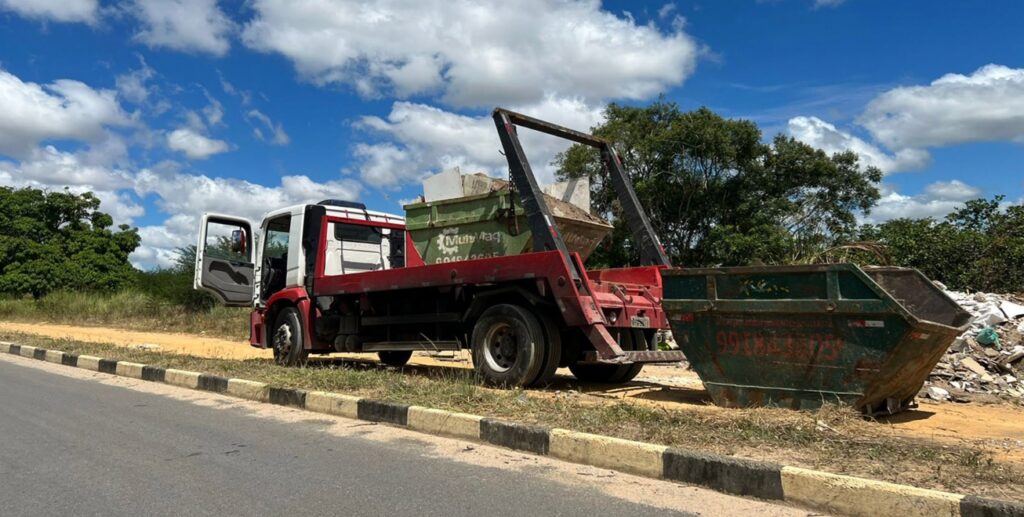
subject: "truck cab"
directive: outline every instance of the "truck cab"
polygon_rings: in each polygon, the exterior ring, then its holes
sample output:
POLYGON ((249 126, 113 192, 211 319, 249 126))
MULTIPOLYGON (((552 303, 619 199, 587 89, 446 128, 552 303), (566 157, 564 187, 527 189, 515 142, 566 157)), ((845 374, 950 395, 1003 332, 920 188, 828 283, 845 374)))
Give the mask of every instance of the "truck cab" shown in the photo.
POLYGON ((325 200, 315 205, 294 205, 266 213, 256 235, 252 230, 251 222, 243 218, 223 214, 209 213, 203 215, 198 242, 194 288, 210 292, 228 306, 265 307, 269 299, 282 290, 304 288, 317 251, 309 246, 319 240, 324 229, 325 253, 323 259, 325 274, 335 275, 382 270, 405 266, 406 243, 404 232, 404 218, 397 215, 368 210, 362 204, 344 200, 325 200), (325 228, 309 228, 307 219, 320 221, 325 228))

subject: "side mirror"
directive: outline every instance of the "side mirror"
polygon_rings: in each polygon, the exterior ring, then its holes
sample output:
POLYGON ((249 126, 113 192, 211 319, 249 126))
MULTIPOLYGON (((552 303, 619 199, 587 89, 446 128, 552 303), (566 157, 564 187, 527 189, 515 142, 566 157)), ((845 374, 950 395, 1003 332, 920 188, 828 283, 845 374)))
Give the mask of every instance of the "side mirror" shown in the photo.
POLYGON ((244 256, 247 253, 246 246, 247 241, 244 229, 239 228, 232 231, 231 233, 230 248, 233 253, 236 253, 244 256))

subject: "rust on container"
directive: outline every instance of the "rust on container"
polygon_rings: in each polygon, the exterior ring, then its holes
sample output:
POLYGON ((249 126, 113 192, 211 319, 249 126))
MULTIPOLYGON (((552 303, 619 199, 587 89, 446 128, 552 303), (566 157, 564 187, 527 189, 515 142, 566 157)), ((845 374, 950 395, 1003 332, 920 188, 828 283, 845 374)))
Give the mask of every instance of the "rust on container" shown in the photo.
POLYGON ((847 403, 870 413, 890 413, 906 409, 951 342, 966 328, 969 315, 918 271, 905 268, 861 268, 851 264, 664 270, 664 305, 677 341, 717 405, 735 407, 771 405, 801 409, 818 407, 825 402, 847 403))

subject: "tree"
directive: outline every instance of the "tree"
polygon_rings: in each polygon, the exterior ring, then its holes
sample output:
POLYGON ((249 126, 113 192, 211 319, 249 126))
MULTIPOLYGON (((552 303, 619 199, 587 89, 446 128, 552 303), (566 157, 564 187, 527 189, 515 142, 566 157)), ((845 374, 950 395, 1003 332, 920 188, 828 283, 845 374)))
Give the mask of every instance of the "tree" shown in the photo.
POLYGON ((140 240, 137 230, 122 224, 114 231, 111 216, 99 210, 100 200, 90 193, 74 194, 69 191, 49 192, 37 189, 0 187, 0 293, 11 295, 31 295, 38 298, 56 289, 110 291, 132 284, 135 271, 127 257, 138 247, 140 240))
POLYGON ((865 225, 860 231, 860 239, 875 241, 886 246, 895 264, 916 268, 930 278, 942 281, 952 288, 1004 292, 1024 292, 1024 206, 1018 205, 1005 206, 1003 196, 997 196, 990 200, 978 199, 969 201, 961 208, 950 213, 942 221, 931 218, 914 219, 904 218, 891 220, 879 225, 865 225))
MULTIPOLYGON (((748 264, 753 262, 776 263, 800 260, 853 235, 856 230, 855 211, 868 211, 880 197, 876 186, 882 175, 875 167, 860 168, 854 152, 828 154, 780 134, 770 144, 762 142, 762 133, 753 121, 726 119, 705 108, 683 113, 676 104, 661 100, 643 108, 608 104, 604 123, 592 129, 594 134, 612 141, 664 247, 674 264, 690 266, 748 264)), ((555 159, 560 179, 586 177, 591 181, 593 209, 613 220, 612 244, 600 248, 590 259, 593 265, 616 266, 633 262, 638 254, 621 214, 608 174, 594 149, 576 144, 555 159)))

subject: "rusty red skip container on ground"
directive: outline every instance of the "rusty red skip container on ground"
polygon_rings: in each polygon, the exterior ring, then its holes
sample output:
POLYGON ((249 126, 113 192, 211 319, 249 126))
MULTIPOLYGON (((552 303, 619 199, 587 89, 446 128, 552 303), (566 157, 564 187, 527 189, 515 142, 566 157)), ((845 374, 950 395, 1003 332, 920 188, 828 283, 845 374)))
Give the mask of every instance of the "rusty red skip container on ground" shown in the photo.
POLYGON ((909 268, 879 267, 861 268, 851 263, 807 266, 664 269, 664 304, 675 338, 716 404, 728 407, 775 406, 809 410, 828 402, 852 405, 870 414, 894 413, 908 408, 929 374, 953 340, 965 330, 970 315, 918 271, 909 268))

